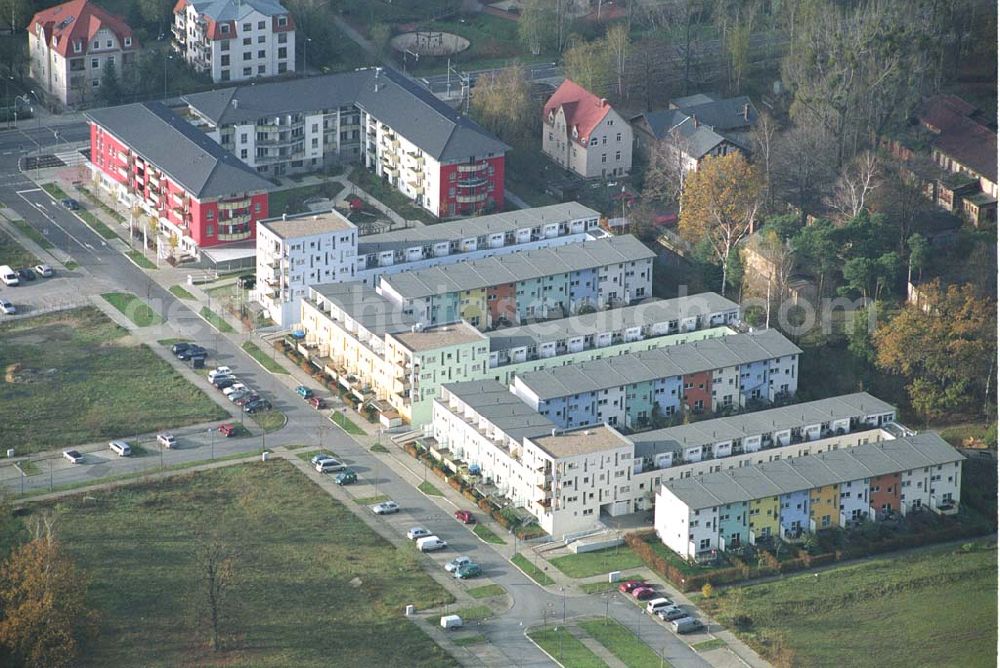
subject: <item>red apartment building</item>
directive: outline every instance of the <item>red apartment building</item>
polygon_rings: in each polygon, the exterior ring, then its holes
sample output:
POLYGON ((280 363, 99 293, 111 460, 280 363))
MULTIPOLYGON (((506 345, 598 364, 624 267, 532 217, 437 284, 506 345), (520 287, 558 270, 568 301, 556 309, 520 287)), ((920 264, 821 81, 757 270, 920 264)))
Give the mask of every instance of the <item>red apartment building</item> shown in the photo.
POLYGON ((179 252, 197 253, 199 248, 252 240, 255 236, 257 221, 268 217, 268 191, 272 185, 210 138, 158 101, 94 110, 86 113, 91 127, 91 164, 103 187, 126 205, 139 207, 145 215, 157 221, 161 233, 177 236, 179 252))

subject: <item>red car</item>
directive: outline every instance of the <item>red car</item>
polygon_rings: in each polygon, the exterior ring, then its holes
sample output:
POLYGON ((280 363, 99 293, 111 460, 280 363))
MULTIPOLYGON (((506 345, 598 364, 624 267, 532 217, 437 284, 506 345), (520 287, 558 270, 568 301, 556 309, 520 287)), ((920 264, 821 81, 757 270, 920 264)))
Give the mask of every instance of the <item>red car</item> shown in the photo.
POLYGON ((317 410, 324 409, 328 406, 327 405, 324 399, 320 397, 316 396, 312 396, 307 400, 310 405, 317 410))
POLYGON ((634 580, 631 580, 624 582, 619 585, 619 591, 623 593, 631 593, 637 588, 646 584, 642 581, 634 580))
POLYGON ((459 510, 454 513, 455 518, 465 524, 471 524, 477 522, 471 512, 464 510, 459 510))
POLYGON ((649 587, 641 586, 634 589, 631 593, 633 597, 637 600, 646 600, 654 597, 656 594, 655 590, 649 587))
POLYGON ((225 423, 219 426, 218 431, 222 434, 227 438, 233 436, 236 432, 236 426, 230 423, 225 423))

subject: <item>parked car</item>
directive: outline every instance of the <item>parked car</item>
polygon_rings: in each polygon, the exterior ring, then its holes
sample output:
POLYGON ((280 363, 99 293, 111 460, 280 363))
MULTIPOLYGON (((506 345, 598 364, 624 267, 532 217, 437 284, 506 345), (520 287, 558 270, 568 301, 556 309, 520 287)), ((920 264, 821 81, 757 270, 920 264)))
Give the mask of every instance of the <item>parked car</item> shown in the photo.
POLYGON ((454 514, 455 518, 464 524, 472 524, 476 522, 475 518, 471 512, 466 510, 457 510, 454 514))
POLYGON ((315 409, 320 410, 327 408, 327 404, 325 400, 321 397, 313 396, 308 399, 308 403, 315 409))
POLYGON ((69 460, 71 463, 76 464, 82 463, 83 459, 83 455, 79 451, 71 449, 72 450, 65 450, 63 453, 63 457, 69 460))
POLYGON ((223 390, 231 386, 236 384, 238 382, 236 378, 232 376, 217 376, 212 382, 216 389, 223 390))
POLYGON ((334 460, 337 458, 332 455, 328 453, 319 453, 310 458, 310 463, 314 466, 320 462, 326 460, 334 460))
POLYGON ((657 597, 648 601, 646 607, 646 612, 651 615, 656 614, 659 610, 668 608, 674 605, 671 599, 664 597, 657 597))
POLYGON ((323 459, 315 464, 315 468, 317 472, 324 473, 338 472, 346 469, 346 465, 336 459, 331 458, 327 459, 323 459))
POLYGON ((656 594, 655 590, 649 587, 643 586, 635 589, 631 594, 635 600, 647 600, 653 598, 656 594))
POLYGON ((13 315, 17 313, 16 307, 13 303, 8 300, 4 298, 0 298, 0 312, 6 315, 13 315))
POLYGON ((2 265, 0 268, 0 280, 6 285, 10 287, 17 286, 20 284, 20 280, 16 271, 7 265, 2 265))
POLYGON ((697 619, 692 617, 682 617, 671 622, 671 627, 674 632, 679 634, 683 634, 695 632, 704 629, 705 627, 704 623, 697 619))
POLYGON ((69 210, 79 210, 80 206, 79 202, 73 198, 65 198, 60 201, 63 207, 69 210))
POLYGON ((156 438, 159 444, 163 447, 168 449, 177 448, 177 441, 174 435, 170 433, 159 433, 156 438))
POLYGON ((225 423, 219 426, 218 431, 225 437, 229 437, 234 436, 237 431, 237 426, 230 423, 225 423))
POLYGON ((255 393, 251 392, 251 393, 242 397, 232 402, 239 406, 244 406, 247 404, 261 399, 261 397, 255 393))
POLYGON ((237 382, 232 385, 228 387, 223 389, 223 394, 228 397, 235 392, 249 389, 246 385, 240 382, 237 382))
POLYGON ((227 366, 220 366, 208 372, 208 378, 210 382, 217 376, 221 375, 224 376, 229 376, 233 375, 232 370, 227 366))
POLYGON ((377 515, 382 515, 395 513, 399 511, 399 506, 393 501, 384 501, 386 502, 379 503, 372 506, 369 508, 377 515))
POLYGON ((184 361, 197 356, 204 356, 207 352, 205 348, 191 343, 188 347, 176 354, 177 359, 184 361))
POLYGON ((620 592, 625 593, 631 593, 635 589, 641 586, 645 586, 645 582, 640 580, 630 580, 619 584, 618 588, 620 592))
POLYGON ((407 532, 407 538, 410 540, 416 540, 431 535, 431 532, 425 528, 421 527, 412 527, 407 532))
POLYGON ((334 480, 338 485, 343 486, 357 482, 357 474, 352 470, 348 469, 337 474, 334 480))
POLYGON ((301 385, 296 388, 296 393, 300 395, 304 399, 309 399, 314 394, 313 390, 305 386, 301 385))
POLYGON ((189 342, 176 342, 171 347, 171 353, 175 355, 175 356, 182 352, 187 350, 196 344, 189 342))
POLYGON ((445 569, 447 572, 452 573, 462 566, 468 564, 473 563, 470 557, 462 555, 454 558, 445 565, 445 569))
POLYGON ((16 270, 18 278, 22 281, 33 281, 37 278, 34 272, 30 267, 23 267, 16 270))
POLYGON ((469 579, 482 575, 482 569, 478 564, 472 563, 461 565, 454 573, 454 577, 461 579, 469 579))
POLYGON ((124 457, 131 456, 132 452, 130 446, 126 442, 119 440, 114 440, 109 443, 109 448, 120 457, 124 457))
POLYGON ((425 552, 436 551, 447 547, 447 542, 434 535, 418 539, 416 543, 418 551, 425 552))
POLYGON ((48 264, 43 263, 36 265, 35 264, 34 268, 35 273, 44 278, 52 277, 54 273, 53 269, 48 264))
POLYGON ((243 407, 243 411, 248 414, 252 414, 271 410, 272 406, 268 400, 264 399, 258 399, 247 403, 243 407))
POLYGON ((229 394, 228 397, 230 401, 234 403, 238 402, 242 398, 250 396, 253 393, 248 389, 244 389, 242 390, 238 390, 229 394))
POLYGON ((663 621, 668 622, 688 616, 690 614, 675 605, 660 609, 655 614, 663 621))

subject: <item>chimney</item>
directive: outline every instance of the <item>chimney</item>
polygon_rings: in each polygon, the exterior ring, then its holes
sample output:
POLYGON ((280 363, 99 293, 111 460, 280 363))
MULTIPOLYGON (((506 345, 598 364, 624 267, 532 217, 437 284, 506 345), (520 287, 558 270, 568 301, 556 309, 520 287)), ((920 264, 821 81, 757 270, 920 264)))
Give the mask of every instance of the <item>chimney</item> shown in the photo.
POLYGON ((697 115, 692 115, 691 118, 693 122, 695 128, 699 128, 699 122, 696 116, 697 115))
POLYGON ((553 437, 558 435, 558 429, 556 428, 552 428, 551 432, 551 436, 553 436, 553 437))
POLYGON ((282 215, 282 219, 283 221, 287 220, 287 213, 283 213, 282 215))
POLYGON ((749 104, 744 104, 742 110, 744 121, 749 122, 749 104))
POLYGON ((608 100, 605 98, 601 98, 599 104, 600 107, 607 107, 608 105, 608 100))
POLYGON ((231 105, 234 109, 238 109, 238 99, 234 98, 231 101, 231 105))

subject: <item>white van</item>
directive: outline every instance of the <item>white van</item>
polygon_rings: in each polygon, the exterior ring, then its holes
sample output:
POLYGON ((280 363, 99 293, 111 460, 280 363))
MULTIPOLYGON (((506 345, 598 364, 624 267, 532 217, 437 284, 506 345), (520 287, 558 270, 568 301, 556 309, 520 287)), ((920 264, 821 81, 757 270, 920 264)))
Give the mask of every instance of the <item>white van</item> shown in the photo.
POLYGON ((698 619, 691 617, 678 618, 671 623, 672 628, 675 633, 682 634, 695 632, 704 629, 704 624, 698 619))
POLYGON ((336 459, 331 458, 319 460, 315 465, 316 472, 323 473, 338 472, 346 469, 346 465, 336 459))
POLYGON ((463 628, 463 621, 461 617, 457 615, 446 615, 441 617, 440 624, 442 628, 446 629, 463 628))
POLYGON ((126 442, 118 440, 109 442, 110 449, 120 457, 126 457, 131 455, 131 448, 126 442))
POLYGON ((175 448, 177 444, 176 438, 173 434, 169 433, 160 433, 156 437, 159 444, 163 447, 169 449, 175 448))
POLYGON ((418 539, 416 544, 418 549, 422 552, 428 552, 443 549, 447 547, 447 542, 436 536, 430 536, 418 539))
POLYGON ((16 272, 8 265, 0 266, 0 280, 8 286, 19 286, 20 280, 16 272))

